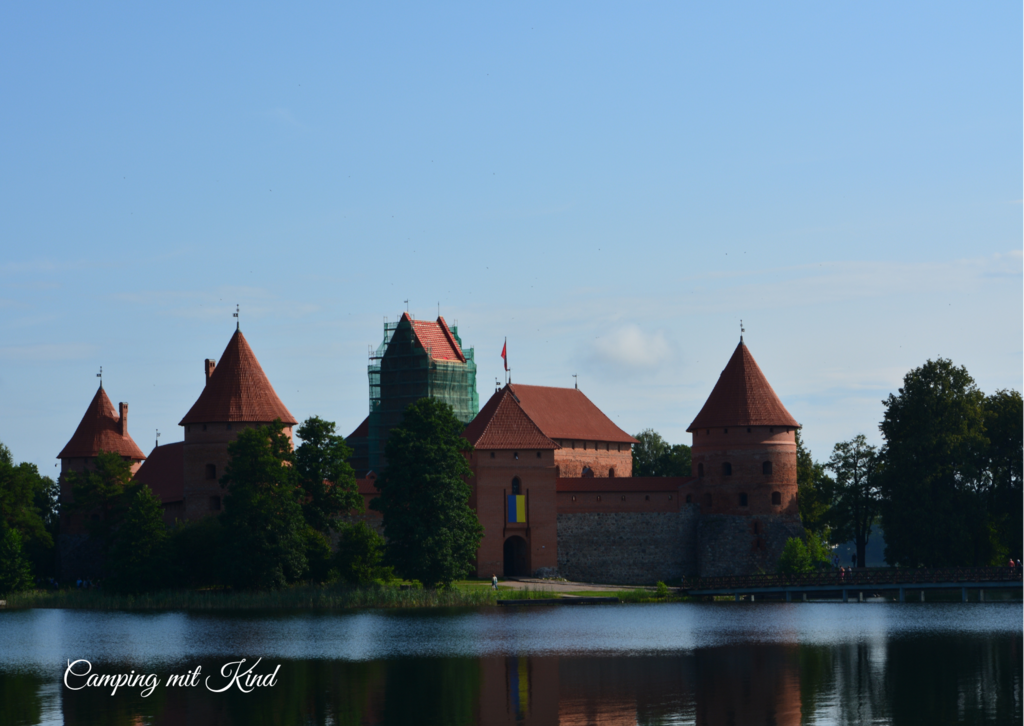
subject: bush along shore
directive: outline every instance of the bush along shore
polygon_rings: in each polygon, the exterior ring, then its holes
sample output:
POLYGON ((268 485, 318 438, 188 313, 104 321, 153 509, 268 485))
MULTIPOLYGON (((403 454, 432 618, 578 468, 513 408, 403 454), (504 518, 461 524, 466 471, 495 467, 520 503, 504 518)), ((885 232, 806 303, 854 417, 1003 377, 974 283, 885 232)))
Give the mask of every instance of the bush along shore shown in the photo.
POLYGON ((556 593, 545 591, 500 587, 495 591, 486 583, 460 583, 449 589, 430 590, 415 586, 395 584, 360 586, 334 585, 298 585, 283 589, 263 591, 238 591, 226 589, 158 591, 134 595, 117 593, 100 589, 30 590, 7 595, 6 609, 42 608, 143 611, 166 610, 223 611, 295 610, 300 611, 324 611, 378 608, 466 607, 494 606, 501 599, 551 599, 560 597, 615 596, 622 602, 641 603, 681 601, 681 596, 644 589, 607 592, 556 593))

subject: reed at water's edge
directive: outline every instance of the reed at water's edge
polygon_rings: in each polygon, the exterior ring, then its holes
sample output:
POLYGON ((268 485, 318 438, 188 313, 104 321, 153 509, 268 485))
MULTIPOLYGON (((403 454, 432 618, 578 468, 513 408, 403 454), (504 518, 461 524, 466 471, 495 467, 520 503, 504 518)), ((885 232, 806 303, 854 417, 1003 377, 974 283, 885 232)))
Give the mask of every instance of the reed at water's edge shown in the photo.
POLYGON ((7 609, 52 608, 106 610, 332 610, 372 608, 463 607, 495 605, 499 598, 536 599, 554 597, 554 593, 531 590, 493 589, 476 585, 457 585, 449 590, 432 590, 417 588, 403 588, 397 585, 378 585, 359 587, 340 585, 313 586, 300 585, 276 591, 186 590, 161 591, 134 595, 121 594, 97 589, 88 590, 28 591, 7 595, 7 609))

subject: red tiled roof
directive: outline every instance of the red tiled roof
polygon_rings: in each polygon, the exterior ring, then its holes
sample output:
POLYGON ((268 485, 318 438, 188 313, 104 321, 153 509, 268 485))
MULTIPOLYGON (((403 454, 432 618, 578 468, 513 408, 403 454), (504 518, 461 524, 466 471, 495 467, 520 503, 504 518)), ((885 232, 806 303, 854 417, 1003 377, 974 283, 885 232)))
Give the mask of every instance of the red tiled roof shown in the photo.
POLYGON ((72 437, 57 457, 58 459, 95 457, 100 451, 114 453, 136 460, 144 460, 146 457, 126 431, 122 436, 120 417, 105 392, 101 384, 72 437))
POLYGON ((416 338, 422 347, 429 352, 432 359, 466 362, 466 359, 458 343, 442 317, 438 317, 436 322, 413 320, 408 313, 404 313, 402 317, 409 320, 416 338))
POLYGON ((162 503, 169 503, 183 500, 184 478, 184 463, 183 458, 184 442, 178 442, 155 447, 151 452, 149 457, 137 471, 134 476, 135 480, 146 485, 162 503))
POLYGON ((722 373, 705 404, 687 430, 691 432, 700 428, 739 426, 782 426, 800 428, 799 424, 786 409, 776 394, 746 346, 741 341, 722 373))
POLYGON ((355 438, 365 438, 369 436, 369 415, 362 422, 346 439, 355 438))
POLYGON ((270 422, 279 418, 288 426, 298 423, 278 397, 249 345, 240 330, 236 330, 198 399, 179 424, 218 422, 270 422))
POLYGON ((544 449, 551 450, 561 448, 542 432, 535 422, 530 419, 507 386, 495 393, 475 418, 468 425, 463 434, 477 449, 544 449))
POLYGON ((516 384, 509 384, 508 388, 516 396, 521 407, 546 436, 555 440, 563 439, 629 443, 637 443, 635 439, 616 425, 578 389, 562 388, 516 384))
POLYGON ((647 492, 674 491, 693 480, 693 477, 591 477, 577 478, 559 477, 556 482, 556 491, 585 492, 647 492))

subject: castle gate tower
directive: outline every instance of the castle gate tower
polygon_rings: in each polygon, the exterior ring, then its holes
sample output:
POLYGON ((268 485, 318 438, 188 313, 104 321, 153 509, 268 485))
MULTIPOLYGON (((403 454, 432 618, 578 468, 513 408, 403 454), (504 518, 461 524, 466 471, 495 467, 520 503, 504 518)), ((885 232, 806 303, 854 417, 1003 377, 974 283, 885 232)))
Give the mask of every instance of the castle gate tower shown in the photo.
POLYGON ((802 533, 797 505, 796 452, 796 430, 801 426, 785 408, 741 338, 740 342, 703 407, 686 431, 692 433, 692 473, 697 479, 695 491, 701 514, 699 541, 699 569, 701 577, 773 571, 786 540, 802 533))

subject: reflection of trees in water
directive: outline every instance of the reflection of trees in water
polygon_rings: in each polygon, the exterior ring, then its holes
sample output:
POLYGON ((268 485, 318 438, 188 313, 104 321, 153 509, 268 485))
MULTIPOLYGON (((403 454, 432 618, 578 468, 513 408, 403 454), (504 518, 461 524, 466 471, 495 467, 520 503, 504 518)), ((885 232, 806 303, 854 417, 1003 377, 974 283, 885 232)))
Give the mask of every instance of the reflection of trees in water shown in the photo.
POLYGON ((43 706, 40 690, 49 682, 38 676, 30 673, 6 673, 0 672, 0 723, 7 724, 36 724, 40 722, 43 706))
MULTIPOLYGON (((652 724, 671 723, 719 724, 882 723, 903 724, 982 723, 1021 723, 1022 635, 924 634, 856 643, 800 646, 771 644, 728 645, 667 656, 532 657, 524 669, 518 659, 412 658, 364 662, 330 661, 282 661, 278 685, 260 692, 212 694, 204 688, 158 688, 144 700, 137 689, 122 689, 112 698, 107 688, 72 692, 55 685, 60 676, 0 671, 0 724, 37 724, 48 709, 59 703, 68 726, 103 725, 241 724, 256 726, 299 723, 317 726, 472 724, 652 724), (521 690, 517 709, 510 708, 509 683, 521 690)), ((94 664, 94 673, 129 672, 131 665, 94 664)), ((214 674, 224 661, 203 663, 203 675, 214 674)), ((196 663, 160 673, 163 684, 169 672, 182 673, 196 663)), ((278 661, 264 661, 258 671, 270 672, 278 661)))

